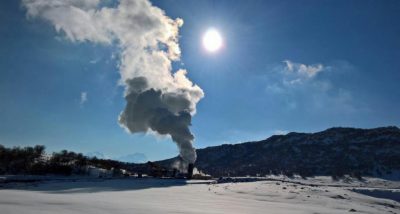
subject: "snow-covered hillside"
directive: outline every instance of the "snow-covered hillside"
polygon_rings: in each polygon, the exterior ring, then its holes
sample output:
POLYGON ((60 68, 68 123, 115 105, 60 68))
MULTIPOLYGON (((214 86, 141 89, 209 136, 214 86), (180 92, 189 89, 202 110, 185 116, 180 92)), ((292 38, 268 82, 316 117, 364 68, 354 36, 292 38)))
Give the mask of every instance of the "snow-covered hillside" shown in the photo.
POLYGON ((79 213, 92 214, 111 213, 115 214, 130 213, 242 213, 280 213, 289 214, 294 213, 298 214, 303 213, 369 213, 373 214, 380 213, 400 213, 400 204, 394 200, 369 196, 368 192, 379 190, 382 194, 378 197, 390 197, 399 196, 400 186, 399 182, 371 179, 363 181, 343 180, 333 182, 330 177, 320 177, 304 180, 297 178, 290 179, 279 177, 271 177, 266 179, 254 182, 227 182, 219 183, 211 181, 191 181, 167 179, 125 179, 64 181, 47 181, 43 183, 35 183, 27 185, 3 184, 0 190, 0 214, 7 214, 41 213, 62 214, 79 213))

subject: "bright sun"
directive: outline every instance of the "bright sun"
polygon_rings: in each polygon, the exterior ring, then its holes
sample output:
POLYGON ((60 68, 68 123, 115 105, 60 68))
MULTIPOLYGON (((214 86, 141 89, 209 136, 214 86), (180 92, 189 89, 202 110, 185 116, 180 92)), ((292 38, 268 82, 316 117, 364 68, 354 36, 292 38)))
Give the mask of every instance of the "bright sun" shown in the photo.
POLYGON ((210 28, 212 29, 207 30, 203 37, 203 45, 206 50, 210 52, 214 52, 218 50, 222 47, 222 38, 218 31, 216 29, 210 28))

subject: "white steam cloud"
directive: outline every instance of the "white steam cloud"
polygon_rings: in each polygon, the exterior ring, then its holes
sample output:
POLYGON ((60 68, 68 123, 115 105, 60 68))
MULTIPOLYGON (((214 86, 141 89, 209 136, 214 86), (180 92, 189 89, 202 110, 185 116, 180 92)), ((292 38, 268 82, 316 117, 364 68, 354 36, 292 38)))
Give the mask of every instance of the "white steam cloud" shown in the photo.
POLYGON ((181 54, 178 42, 179 30, 183 23, 182 19, 172 19, 165 15, 164 11, 154 6, 147 0, 120 0, 117 6, 107 7, 105 2, 98 0, 22 0, 22 4, 27 10, 27 17, 32 18, 38 17, 45 20, 53 25, 57 32, 61 33, 69 40, 73 42, 87 42, 100 43, 106 45, 115 45, 119 47, 121 60, 119 66, 121 77, 121 82, 125 87, 125 96, 127 104, 119 118, 119 124, 131 133, 153 131, 163 135, 170 135, 177 144, 180 150, 180 155, 185 162, 193 163, 196 159, 196 153, 192 144, 194 137, 189 129, 191 118, 196 113, 196 104, 204 95, 202 89, 190 81, 186 76, 186 70, 179 70, 173 73, 171 62, 179 59, 181 54))

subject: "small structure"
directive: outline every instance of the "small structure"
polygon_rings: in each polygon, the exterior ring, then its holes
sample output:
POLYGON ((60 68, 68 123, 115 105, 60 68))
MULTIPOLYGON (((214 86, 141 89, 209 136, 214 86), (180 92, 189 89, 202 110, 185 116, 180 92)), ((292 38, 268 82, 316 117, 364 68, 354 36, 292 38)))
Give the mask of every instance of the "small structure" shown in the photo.
POLYGON ((86 169, 86 174, 90 176, 90 177, 105 178, 109 178, 113 176, 113 170, 109 170, 92 166, 87 166, 86 169))

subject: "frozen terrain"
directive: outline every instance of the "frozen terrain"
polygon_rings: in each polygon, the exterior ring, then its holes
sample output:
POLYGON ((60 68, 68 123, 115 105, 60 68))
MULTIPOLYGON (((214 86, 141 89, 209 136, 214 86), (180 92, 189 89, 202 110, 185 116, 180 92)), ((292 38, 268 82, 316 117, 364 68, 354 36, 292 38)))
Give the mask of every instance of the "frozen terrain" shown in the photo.
POLYGON ((247 182, 239 182, 253 179, 225 180, 219 183, 214 181, 191 181, 168 179, 152 179, 148 178, 138 179, 128 178, 124 179, 92 180, 79 179, 66 181, 62 180, 37 182, 25 184, 15 183, 0 184, 0 214, 50 213, 54 214, 75 213, 97 214, 106 213, 120 214, 127 213, 254 213, 350 213, 400 213, 399 195, 400 191, 400 182, 370 178, 363 181, 356 181, 350 178, 339 181, 332 181, 330 177, 317 177, 304 180, 299 178, 267 177, 257 181, 247 182))

